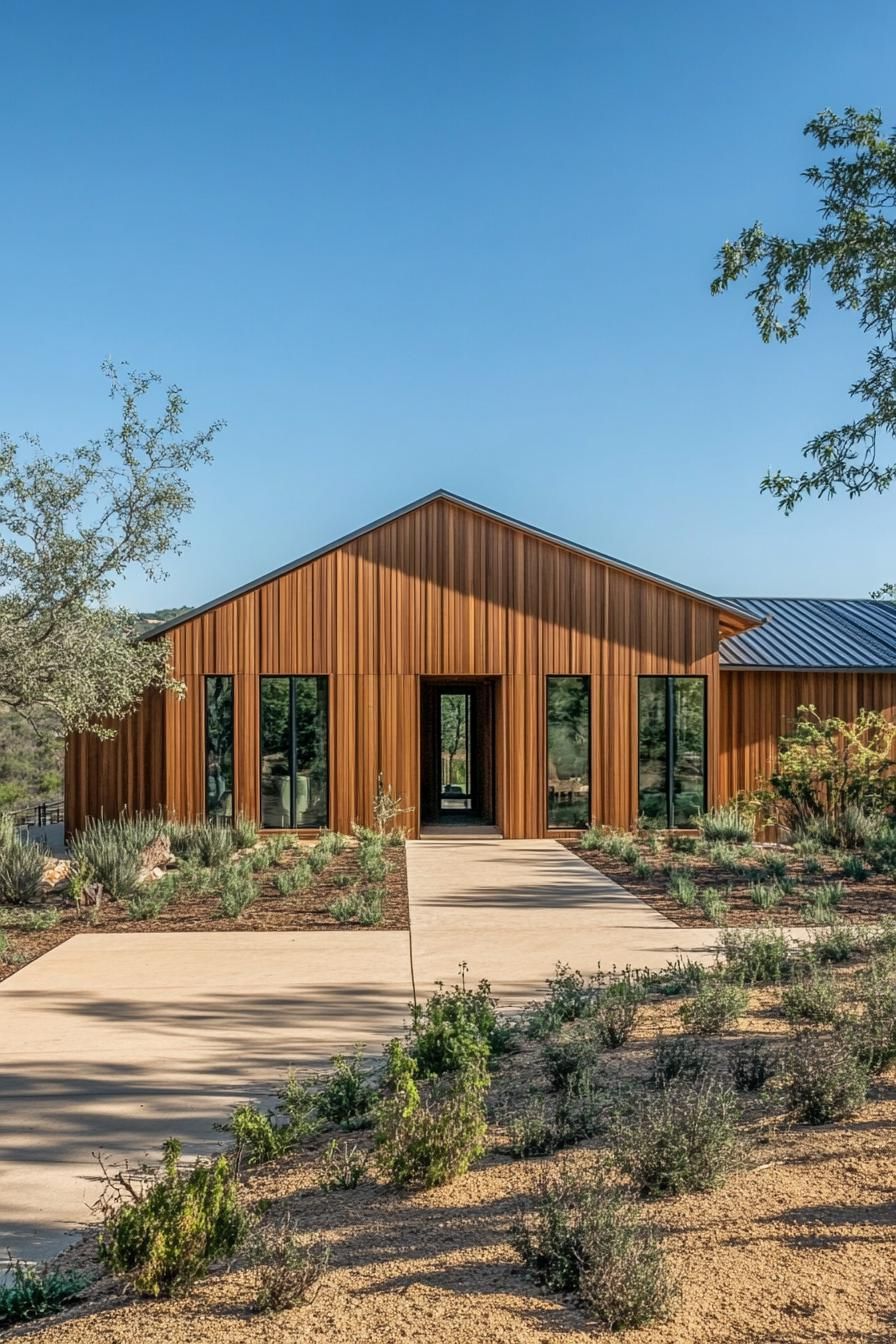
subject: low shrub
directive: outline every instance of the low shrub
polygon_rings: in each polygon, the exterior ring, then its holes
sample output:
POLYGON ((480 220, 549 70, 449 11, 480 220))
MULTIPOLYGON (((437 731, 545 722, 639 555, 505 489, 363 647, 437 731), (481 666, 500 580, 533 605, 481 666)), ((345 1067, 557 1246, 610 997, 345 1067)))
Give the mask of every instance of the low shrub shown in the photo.
POLYGON ((299 862, 278 872, 274 878, 274 885, 279 894, 286 896, 293 895, 308 888, 311 878, 311 870, 305 862, 299 862))
POLYGON ((782 888, 776 883, 752 883, 749 890, 750 898, 753 904, 762 910, 770 910, 779 905, 783 897, 782 888))
POLYGON ((629 1039, 635 1026, 639 1007, 644 1002, 645 992, 641 987, 629 981, 622 980, 608 986, 599 994, 592 1013, 591 1028, 594 1038, 603 1049, 613 1049, 619 1047, 629 1039))
POLYGON ((258 895, 258 889, 248 869, 242 865, 234 865, 223 872, 219 887, 219 898, 218 917, 237 919, 254 902, 258 895))
POLYGON ((695 854, 698 849, 698 842, 696 838, 692 836, 678 835, 671 835, 668 840, 668 847, 671 852, 683 854, 695 854))
POLYGON ((785 878, 787 874, 787 860, 783 855, 770 852, 766 852, 763 857, 762 868, 765 877, 770 880, 779 880, 785 878))
POLYGON ((740 843, 748 843, 753 840, 755 823, 755 809, 741 802, 735 801, 698 815, 695 823, 704 841, 709 842, 718 841, 740 843))
POLYGON ((571 1036, 555 1041, 549 1041, 544 1048, 543 1058, 547 1077, 550 1087, 557 1092, 565 1091, 575 1079, 582 1075, 588 1075, 599 1066, 600 1050, 597 1042, 590 1033, 582 1036, 571 1036))
POLYGON ((847 961, 862 948, 862 933, 853 925, 832 917, 829 923, 813 930, 811 939, 807 945, 810 956, 820 963, 842 963, 847 961))
POLYGON ((640 857, 632 865, 632 875, 637 879, 643 881, 648 879, 652 876, 653 870, 650 864, 640 857))
POLYGON ((579 841, 579 847, 586 851, 598 851, 602 849, 603 845, 603 838, 601 830, 592 823, 582 834, 579 841))
POLYGON ((145 889, 141 888, 127 903, 127 913, 128 917, 137 921, 144 921, 156 918, 163 912, 169 903, 171 897, 164 892, 159 893, 150 888, 145 889))
POLYGON ((380 924, 384 916, 385 901, 387 893, 384 887, 372 886, 350 891, 346 896, 338 898, 327 907, 329 912, 339 923, 357 922, 368 927, 380 924))
POLYGON ((316 847, 319 851, 334 856, 341 854, 345 849, 348 842, 347 837, 338 832, 324 831, 319 836, 316 847))
POLYGON ((103 1200, 104 1221, 97 1243, 99 1260, 107 1271, 126 1276, 139 1293, 150 1296, 169 1296, 192 1285, 214 1261, 235 1253, 247 1231, 247 1218, 239 1205, 237 1179, 226 1157, 210 1162, 197 1161, 187 1173, 180 1172, 181 1144, 170 1138, 164 1145, 162 1166, 146 1183, 138 1184, 125 1174, 110 1178, 103 1200))
POLYGON ((227 1121, 215 1124, 215 1128, 230 1135, 234 1145, 236 1170, 242 1170, 244 1166, 257 1166, 281 1156, 293 1146, 295 1141, 289 1123, 278 1119, 274 1112, 261 1110, 255 1103, 247 1102, 235 1107, 227 1121))
POLYGON ((249 849, 256 845, 259 837, 257 824, 254 820, 241 814, 236 819, 232 827, 232 847, 236 849, 249 849))
POLYGON ((28 841, 19 838, 12 830, 9 838, 4 838, 4 843, 0 844, 0 902, 18 906, 37 900, 41 896, 46 850, 28 841))
POLYGON ((727 901, 716 888, 705 888, 700 891, 698 898, 700 908, 705 917, 715 924, 721 924, 727 914, 729 906, 727 901))
POLYGON ((732 844, 721 842, 709 843, 705 848, 706 856, 710 862, 722 872, 730 874, 739 874, 744 867, 744 850, 732 844))
POLYGON ((70 851, 75 863, 90 872, 93 881, 98 882, 113 899, 125 902, 137 892, 140 869, 141 838, 127 818, 109 822, 89 818, 71 842, 70 851))
POLYGON ((746 1010, 749 996, 741 985, 713 977, 700 986, 693 997, 681 1005, 679 1014, 686 1029, 693 1034, 705 1036, 718 1034, 734 1024, 746 1010))
POLYGON ((344 1141, 340 1143, 334 1139, 328 1145, 321 1156, 318 1171, 319 1187, 325 1191, 356 1188, 366 1174, 370 1164, 369 1155, 361 1150, 357 1145, 350 1145, 344 1141))
POLYGON ((574 1292, 597 1324, 611 1330, 633 1328, 647 1323, 664 1314, 674 1294, 657 1234, 642 1223, 636 1205, 596 1167, 587 1174, 574 1174, 566 1168, 556 1175, 541 1176, 532 1208, 517 1215, 511 1233, 512 1243, 530 1272, 551 1291, 574 1292))
POLYGON ((436 990, 424 1003, 411 1005, 410 1053, 414 1056, 420 1077, 431 1077, 464 1068, 471 1062, 485 1061, 491 1053, 500 1053, 509 1046, 509 1027, 498 1018, 497 1003, 488 981, 482 980, 475 989, 467 988, 465 979, 466 967, 462 962, 460 983, 448 989, 439 981, 436 990))
POLYGON ((61 913, 57 906, 34 909, 28 909, 20 907, 13 907, 5 909, 0 908, 0 928, 13 928, 28 932, 43 931, 56 927, 60 921, 61 913))
POLYGON ((805 974, 784 989, 781 999, 782 1012, 787 1020, 792 1023, 806 1022, 818 1024, 833 1024, 841 1013, 842 997, 839 986, 830 973, 822 972, 810 964, 805 974))
POLYGON ((687 872, 675 872, 669 877, 668 886, 668 893, 672 899, 685 908, 691 908, 696 904, 698 891, 696 882, 693 876, 687 872))
POLYGON ((735 1093, 722 1083, 709 1078, 695 1085, 678 1083, 637 1100, 634 1105, 618 1112, 609 1134, 613 1158, 641 1195, 651 1197, 703 1191, 718 1187, 740 1162, 741 1146, 737 1133, 739 1109, 735 1093))
POLYGON ((732 1080, 736 1089, 741 1092, 753 1092, 761 1090, 776 1074, 778 1069, 778 1055, 774 1049, 761 1041, 741 1041, 729 1058, 729 1067, 732 1080))
POLYGON ((660 1035, 655 1045, 649 1081, 654 1088, 660 1088, 682 1080, 693 1081, 706 1073, 710 1065, 710 1059, 705 1046, 691 1035, 660 1035))
POLYGON ((557 1095, 554 1118, 559 1146, 576 1143, 583 1139, 589 1138, 605 1130, 608 1105, 608 1094, 604 1087, 602 1078, 594 1071, 582 1071, 572 1077, 564 1090, 557 1095))
POLYGON ((787 1076, 787 1095, 796 1119, 815 1126, 846 1118, 858 1112, 866 1097, 869 1083, 868 1071, 857 1057, 850 1042, 837 1034, 804 1031, 797 1035, 787 1052, 785 1064, 787 1076))
POLYGON ((316 1133, 320 1126, 319 1095, 315 1087, 300 1079, 294 1070, 290 1070, 283 1085, 277 1092, 277 1113, 285 1118, 290 1127, 294 1143, 302 1142, 316 1133))
POLYGON ((820 861, 812 855, 809 855, 802 860, 802 871, 805 876, 816 876, 821 874, 823 867, 820 861))
POLYGON ((864 860, 859 854, 848 854, 841 861, 841 871, 846 878, 858 882, 863 882, 867 879, 869 872, 864 860))
POLYGON ((377 1109, 375 1141, 377 1161, 385 1177, 396 1185, 429 1188, 444 1184, 463 1174, 484 1151, 487 1131, 484 1097, 489 1082, 483 1060, 473 1060, 458 1072, 429 1084, 424 1098, 416 1081, 417 1061, 405 1052, 399 1041, 393 1041, 389 1048, 389 1092, 377 1109))
POLYGON ((529 1158, 553 1153, 563 1146, 563 1136, 557 1122, 556 1111, 550 1111, 542 1099, 532 1099, 519 1110, 503 1118, 507 1139, 507 1146, 512 1155, 519 1158, 529 1158))
POLYGON ((305 861, 312 874, 318 875, 328 867, 333 857, 333 852, 327 843, 322 845, 320 841, 305 852, 305 861))
POLYGON ((349 1130, 361 1129, 371 1122, 372 1112, 377 1099, 377 1090, 370 1082, 364 1066, 363 1046, 358 1045, 351 1056, 339 1054, 332 1058, 332 1071, 323 1084, 315 1099, 318 1113, 323 1119, 349 1130))
POLYGON ((568 964, 558 962, 553 976, 546 981, 548 992, 545 999, 529 1005, 526 1015, 526 1034, 533 1039, 543 1039, 557 1031, 566 1023, 589 1015, 593 1010, 598 991, 593 980, 586 981, 581 972, 572 970, 568 964))
POLYGON ((673 962, 669 962, 666 967, 657 972, 649 972, 645 978, 645 986, 655 992, 671 996, 689 991, 703 983, 709 973, 705 965, 692 959, 679 957, 673 962))
POLYGON ((845 1031, 853 1052, 864 1067, 876 1075, 896 1059, 896 973, 891 959, 874 960, 866 972, 856 978, 854 987, 856 992, 856 1005, 860 1010, 859 1019, 851 1018, 845 1024, 845 1031))
POLYGON ((0 1330, 19 1323, 33 1321, 57 1312, 83 1291, 89 1281, 86 1275, 77 1271, 59 1271, 49 1265, 37 1266, 10 1260, 5 1276, 0 1282, 0 1330))
POLYGON ((750 985, 774 985, 789 979, 794 965, 794 952, 792 946, 782 931, 771 926, 758 929, 723 929, 719 936, 719 945, 726 962, 726 973, 739 982, 750 985))
POLYGON ((322 1237, 303 1237, 293 1229, 289 1213, 272 1225, 255 1228, 247 1247, 247 1261, 254 1274, 256 1310, 262 1313, 273 1313, 307 1304, 314 1300, 329 1265, 330 1251, 322 1237))
POLYGON ((369 882, 380 883, 384 881, 388 872, 388 864, 382 853, 380 846, 372 847, 368 845, 361 845, 358 850, 358 865, 365 879, 369 882))

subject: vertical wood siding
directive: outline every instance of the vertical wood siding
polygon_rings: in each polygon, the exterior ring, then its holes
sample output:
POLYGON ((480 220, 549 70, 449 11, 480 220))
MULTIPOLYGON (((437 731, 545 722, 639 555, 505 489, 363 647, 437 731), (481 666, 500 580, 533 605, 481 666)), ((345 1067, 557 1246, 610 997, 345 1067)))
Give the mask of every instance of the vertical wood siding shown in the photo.
MULTIPOLYGON (((567 674, 592 676, 592 810, 599 821, 628 826, 637 812, 636 690, 638 674, 689 673, 708 677, 710 801, 717 791, 719 613, 714 607, 646 579, 639 578, 446 500, 436 500, 183 624, 170 633, 174 670, 187 684, 187 697, 140 710, 156 743, 151 772, 136 778, 124 736, 98 751, 88 738, 70 742, 66 794, 72 798, 71 822, 101 808, 161 806, 184 818, 203 814, 203 677, 212 673, 235 676, 235 809, 258 816, 258 676, 268 674, 326 674, 330 677, 331 825, 344 830, 356 819, 367 821, 378 769, 409 806, 419 808, 420 676, 488 676, 496 680, 496 804, 498 825, 508 837, 542 836, 546 825, 545 676, 567 674)), ((408 818, 414 834, 418 812, 408 818)))

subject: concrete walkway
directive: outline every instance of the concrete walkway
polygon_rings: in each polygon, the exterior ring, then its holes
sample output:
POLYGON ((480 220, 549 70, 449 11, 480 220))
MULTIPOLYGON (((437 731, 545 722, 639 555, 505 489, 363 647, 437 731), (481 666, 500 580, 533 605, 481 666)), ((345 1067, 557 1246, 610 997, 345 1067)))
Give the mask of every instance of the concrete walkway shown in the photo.
POLYGON ((76 936, 0 984, 0 1096, 0 1247, 34 1259, 54 1254, 86 1220, 98 1192, 95 1151, 137 1164, 171 1134, 185 1139, 188 1152, 208 1151, 219 1141, 212 1127, 240 1099, 265 1096, 289 1068, 323 1065, 334 1052, 363 1041, 374 1051, 403 1028, 414 977, 418 994, 425 994, 437 979, 453 980, 463 959, 473 981, 486 976, 504 1000, 517 1004, 538 994, 558 959, 588 973, 599 965, 660 966, 679 952, 711 956, 712 933, 680 929, 552 841, 469 841, 450 839, 408 844, 411 934, 361 930, 297 933, 142 933, 76 936))

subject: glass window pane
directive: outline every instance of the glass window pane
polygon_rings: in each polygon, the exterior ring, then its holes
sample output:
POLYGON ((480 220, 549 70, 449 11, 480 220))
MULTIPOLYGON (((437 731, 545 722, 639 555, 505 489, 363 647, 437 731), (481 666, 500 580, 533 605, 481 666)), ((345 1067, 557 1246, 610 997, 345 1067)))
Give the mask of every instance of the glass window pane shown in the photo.
POLYGON ((261 823, 263 828, 282 828, 291 826, 292 789, 290 765, 290 679, 286 677, 262 677, 260 682, 261 728, 261 823))
POLYGON ((325 827, 328 822, 328 772, 327 677, 294 677, 295 718, 295 826, 300 827, 325 827))
POLYGON ((206 816, 211 819, 233 819, 233 679, 229 676, 210 676, 205 678, 206 696, 205 734, 206 742, 206 816))
POLYGON ((468 745, 471 696, 467 693, 442 693, 440 698, 441 780, 441 809, 451 811, 469 811, 471 807, 471 793, 468 745))
POLYGON ((673 681, 674 724, 673 737, 673 825, 679 827, 692 825, 697 814, 704 810, 706 789, 705 772, 705 682, 704 678, 676 677, 673 681))
POLYGON ((639 682, 638 752, 639 777, 638 790, 638 807, 640 815, 657 820, 668 826, 667 725, 667 679, 663 677, 640 677, 639 682))
POLYGON ((547 745, 548 827, 586 827, 590 820, 590 722, 589 679, 584 677, 547 677, 547 745))

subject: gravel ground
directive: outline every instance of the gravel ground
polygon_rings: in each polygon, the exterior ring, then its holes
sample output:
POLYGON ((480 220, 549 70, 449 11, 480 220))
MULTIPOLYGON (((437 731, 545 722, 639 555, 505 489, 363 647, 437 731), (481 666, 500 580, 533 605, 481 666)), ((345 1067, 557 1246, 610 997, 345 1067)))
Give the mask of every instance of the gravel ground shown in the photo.
MULTIPOLYGON (((523 1272, 506 1236, 510 1220, 542 1168, 565 1161, 589 1162, 595 1142, 550 1158, 517 1162, 495 1150, 468 1175, 439 1190, 404 1197, 371 1180, 354 1190, 323 1194, 315 1183, 315 1164, 326 1134, 309 1151, 252 1175, 246 1199, 270 1201, 273 1211, 290 1208, 297 1226, 325 1234, 331 1244, 333 1268, 314 1303, 267 1319, 252 1315, 252 1273, 242 1267, 216 1273, 177 1302, 140 1302, 114 1297, 114 1284, 97 1284, 90 1301, 67 1318, 13 1332, 12 1337, 35 1334, 48 1344, 252 1344, 298 1340, 315 1344, 548 1344, 559 1338, 579 1344, 597 1335, 574 1301, 538 1290, 523 1272)), ((718 1192, 644 1204, 645 1215, 659 1228, 682 1293, 668 1320, 624 1335, 631 1344, 798 1344, 831 1341, 883 1344, 896 1338, 896 1299, 891 1272, 896 1181, 896 1085, 891 1074, 876 1083, 871 1100, 852 1121, 813 1129, 785 1123, 781 1114, 751 1102, 744 1121, 752 1143, 743 1169, 718 1192)), ((644 1012, 634 1040, 605 1058, 617 1083, 643 1072, 658 1030, 677 1030, 677 1000, 652 1003, 644 1012)), ((493 1087, 498 1103, 526 1096, 543 1085, 538 1046, 528 1046, 501 1064, 493 1087)), ((720 1060, 746 1032, 773 1038, 785 1031, 774 993, 753 994, 749 1018, 712 1046, 720 1060)), ((90 1257, 87 1241, 66 1257, 90 1257)))

